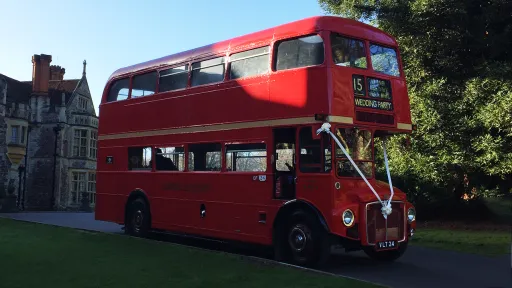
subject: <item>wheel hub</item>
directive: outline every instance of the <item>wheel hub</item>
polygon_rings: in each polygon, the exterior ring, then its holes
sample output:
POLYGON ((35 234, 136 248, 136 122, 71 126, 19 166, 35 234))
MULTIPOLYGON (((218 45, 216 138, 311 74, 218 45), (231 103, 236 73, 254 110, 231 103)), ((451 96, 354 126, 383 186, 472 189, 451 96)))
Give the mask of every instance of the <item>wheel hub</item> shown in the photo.
POLYGON ((306 246, 307 240, 307 238, 305 232, 299 227, 294 227, 291 231, 289 235, 289 242, 292 249, 298 252, 303 251, 306 246))
POLYGON ((134 220, 134 227, 137 232, 139 231, 141 226, 142 226, 143 219, 143 215, 141 210, 137 210, 135 213, 134 220))

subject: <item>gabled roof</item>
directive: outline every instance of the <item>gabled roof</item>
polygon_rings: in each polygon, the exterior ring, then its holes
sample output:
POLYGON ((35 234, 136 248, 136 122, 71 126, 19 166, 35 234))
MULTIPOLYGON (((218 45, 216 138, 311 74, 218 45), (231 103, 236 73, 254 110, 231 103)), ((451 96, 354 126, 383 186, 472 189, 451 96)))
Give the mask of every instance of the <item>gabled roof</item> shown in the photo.
POLYGON ((49 83, 49 89, 62 90, 66 91, 67 92, 73 92, 77 86, 80 80, 81 79, 70 79, 68 80, 50 80, 49 83))
MULTIPOLYGON (((6 81, 8 86, 7 91, 7 106, 9 106, 13 103, 23 103, 28 105, 32 91, 32 81, 19 81, 11 78, 0 73, 0 80, 2 77, 6 81)), ((49 89, 48 94, 50 98, 50 105, 60 106, 62 99, 62 93, 65 93, 65 104, 68 104, 70 100, 73 93, 80 83, 81 79, 70 79, 66 80, 49 80, 49 89)))
POLYGON ((16 80, 2 74, 0 74, 0 80, 2 77, 6 81, 8 86, 7 91, 7 106, 9 106, 13 103, 23 103, 28 105, 30 97, 32 90, 32 84, 30 84, 16 80))
POLYGON ((65 93, 65 104, 68 104, 74 91, 78 86, 80 79, 71 79, 67 80, 49 80, 49 89, 48 94, 50 98, 50 105, 54 105, 59 106, 61 105, 62 97, 62 93, 65 93))

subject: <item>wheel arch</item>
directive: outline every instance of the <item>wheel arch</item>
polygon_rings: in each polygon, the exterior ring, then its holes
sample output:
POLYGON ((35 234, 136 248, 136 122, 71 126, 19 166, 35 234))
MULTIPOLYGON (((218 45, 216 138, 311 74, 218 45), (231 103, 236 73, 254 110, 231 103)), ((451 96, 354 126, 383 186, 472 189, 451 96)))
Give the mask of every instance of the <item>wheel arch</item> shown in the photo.
POLYGON ((327 233, 330 233, 330 230, 324 216, 323 215, 318 208, 317 208, 311 203, 305 200, 294 199, 287 202, 282 205, 278 211, 273 221, 272 238, 274 242, 276 239, 277 233, 275 233, 279 226, 281 225, 288 215, 300 209, 310 213, 316 217, 321 225, 327 233))
POLYGON ((129 204, 136 199, 139 198, 143 199, 146 203, 148 207, 149 216, 150 224, 151 222, 151 218, 152 218, 150 202, 146 192, 141 189, 137 188, 130 193, 125 204, 124 215, 124 221, 126 224, 129 209, 128 208, 129 204))

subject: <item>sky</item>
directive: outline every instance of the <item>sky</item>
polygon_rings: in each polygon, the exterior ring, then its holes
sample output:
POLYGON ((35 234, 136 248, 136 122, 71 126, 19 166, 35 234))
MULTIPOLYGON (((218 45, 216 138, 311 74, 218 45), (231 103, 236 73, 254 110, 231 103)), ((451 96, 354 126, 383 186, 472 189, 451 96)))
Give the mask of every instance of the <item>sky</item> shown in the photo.
POLYGON ((20 81, 31 81, 32 66, 31 57, 35 54, 52 54, 52 65, 58 65, 66 69, 64 79, 73 79, 82 78, 83 60, 87 61, 87 77, 97 115, 102 91, 110 74, 120 68, 250 33, 304 18, 325 14, 316 0, 260 0, 256 1, 234 0, 204 0, 188 1, 166 0, 145 0, 141 1, 123 0, 78 0, 68 1, 46 0, 42 2, 35 0, 19 0, 15 1, 2 1, 0 23, 0 73, 20 81))

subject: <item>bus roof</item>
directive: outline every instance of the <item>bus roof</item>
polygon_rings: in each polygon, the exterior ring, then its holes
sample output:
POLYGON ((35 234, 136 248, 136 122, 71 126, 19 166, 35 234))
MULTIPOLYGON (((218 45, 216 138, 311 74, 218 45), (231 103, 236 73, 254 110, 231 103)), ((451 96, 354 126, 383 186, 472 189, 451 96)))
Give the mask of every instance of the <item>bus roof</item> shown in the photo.
POLYGON ((185 51, 144 62, 118 69, 109 76, 109 81, 116 77, 144 70, 148 70, 184 62, 188 60, 201 58, 212 54, 223 53, 234 47, 255 45, 260 42, 268 41, 276 38, 278 39, 284 36, 292 36, 297 35, 307 32, 324 30, 335 31, 349 36, 362 38, 390 46, 397 46, 396 40, 389 34, 375 27, 355 20, 333 16, 316 16, 291 22, 256 32, 185 51))

